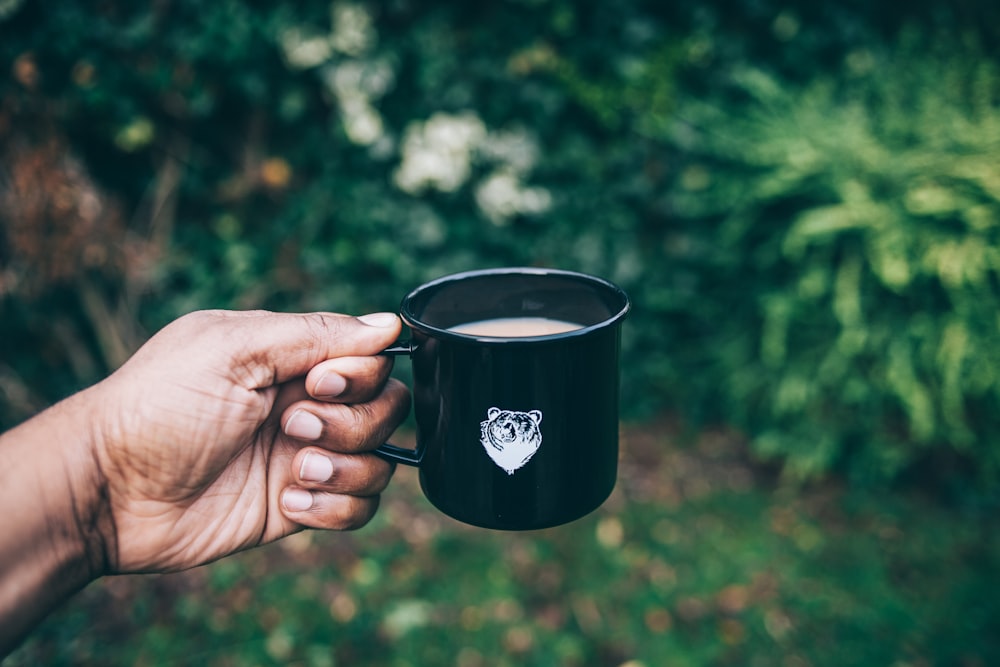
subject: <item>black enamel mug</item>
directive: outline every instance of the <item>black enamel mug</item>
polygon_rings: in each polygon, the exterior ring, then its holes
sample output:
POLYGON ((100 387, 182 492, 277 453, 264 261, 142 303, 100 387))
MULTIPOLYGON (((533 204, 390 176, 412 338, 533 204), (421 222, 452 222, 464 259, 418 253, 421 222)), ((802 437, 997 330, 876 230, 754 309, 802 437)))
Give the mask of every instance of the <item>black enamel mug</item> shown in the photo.
POLYGON ((469 524, 493 529, 522 530, 551 527, 578 519, 600 506, 613 490, 617 474, 618 442, 619 356, 622 322, 630 307, 628 296, 614 284, 591 275, 552 269, 506 268, 473 271, 446 276, 418 287, 404 298, 399 311, 412 336, 384 353, 411 356, 417 441, 415 451, 385 444, 376 452, 388 460, 418 467, 421 487, 428 500, 443 513, 469 524))

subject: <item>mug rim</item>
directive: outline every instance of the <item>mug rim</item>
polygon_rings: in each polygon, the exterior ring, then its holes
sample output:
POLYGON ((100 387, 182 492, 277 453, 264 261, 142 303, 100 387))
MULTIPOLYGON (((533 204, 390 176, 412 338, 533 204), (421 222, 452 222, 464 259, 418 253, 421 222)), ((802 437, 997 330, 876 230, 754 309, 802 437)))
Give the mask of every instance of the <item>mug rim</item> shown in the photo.
POLYGON ((414 289, 403 298, 400 307, 400 313, 405 323, 413 329, 439 339, 492 344, 512 345, 564 340, 581 337, 616 324, 624 318, 631 308, 631 301, 623 289, 606 279, 587 273, 562 269, 539 267, 501 267, 464 271, 445 275, 422 284, 414 289), (421 295, 442 285, 477 277, 504 275, 557 276, 589 283, 611 292, 620 299, 622 305, 619 310, 598 323, 560 333, 531 336, 507 337, 462 333, 433 326, 423 321, 412 312, 410 305, 421 295))

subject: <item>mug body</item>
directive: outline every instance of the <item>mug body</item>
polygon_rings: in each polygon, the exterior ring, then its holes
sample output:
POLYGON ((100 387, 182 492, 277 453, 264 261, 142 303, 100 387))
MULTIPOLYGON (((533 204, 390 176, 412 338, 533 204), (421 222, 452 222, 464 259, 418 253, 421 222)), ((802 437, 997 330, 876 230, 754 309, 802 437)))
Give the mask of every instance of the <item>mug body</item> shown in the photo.
POLYGON ((448 276, 418 288, 404 299, 400 314, 412 330, 413 386, 421 487, 427 498, 441 511, 464 522, 488 528, 516 530, 545 528, 572 521, 596 509, 613 490, 617 475, 620 324, 630 306, 625 293, 612 284, 586 274, 527 268, 476 271, 448 276), (573 322, 580 327, 563 333, 514 337, 456 333, 452 327, 475 321, 526 317, 573 322))

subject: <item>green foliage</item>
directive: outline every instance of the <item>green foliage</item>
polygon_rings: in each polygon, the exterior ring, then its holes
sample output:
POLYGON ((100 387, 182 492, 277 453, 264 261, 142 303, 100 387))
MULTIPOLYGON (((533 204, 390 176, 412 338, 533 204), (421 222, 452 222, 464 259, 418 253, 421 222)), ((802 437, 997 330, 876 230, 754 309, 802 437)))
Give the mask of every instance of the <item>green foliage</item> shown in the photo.
POLYGON ((929 460, 935 479, 996 478, 998 386, 998 94, 995 8, 989 3, 827 6, 736 1, 684 6, 631 2, 361 3, 314 1, 291 6, 179 1, 147 7, 122 3, 10 3, 0 19, 0 66, 14 75, 0 84, 2 238, 0 248, 1 425, 6 426, 114 369, 151 331, 192 308, 391 310, 414 285, 447 272, 497 265, 547 265, 598 273, 623 285, 637 304, 624 335, 624 406, 630 418, 677 410, 691 421, 723 421, 744 429, 760 454, 780 458, 797 478, 845 469, 864 482, 887 481, 929 460), (30 207, 28 192, 64 192, 60 206, 30 207))
MULTIPOLYGON (((721 388, 722 416, 748 427, 760 454, 784 458, 795 475, 809 477, 848 463, 852 472, 866 479, 887 479, 926 457, 974 462, 983 481, 995 482, 1000 471, 995 414, 1000 406, 1000 174, 1000 113, 1000 68, 977 49, 953 44, 935 49, 913 36, 883 55, 870 54, 840 77, 819 78, 806 87, 787 87, 758 69, 743 69, 734 75, 734 88, 749 100, 738 116, 723 108, 693 104, 686 118, 704 130, 686 174, 698 191, 679 195, 674 209, 708 250, 698 269, 727 312, 705 342, 716 349, 718 368, 707 381, 721 388)), ((694 317, 715 316, 686 303, 694 317)), ((713 321, 699 322, 708 331, 713 321)))

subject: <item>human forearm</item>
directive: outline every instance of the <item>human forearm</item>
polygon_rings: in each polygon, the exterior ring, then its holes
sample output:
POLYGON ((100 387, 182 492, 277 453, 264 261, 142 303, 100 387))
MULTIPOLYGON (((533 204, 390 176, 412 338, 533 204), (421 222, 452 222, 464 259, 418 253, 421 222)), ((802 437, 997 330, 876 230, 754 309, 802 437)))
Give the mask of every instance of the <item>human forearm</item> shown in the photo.
POLYGON ((96 387, 66 400, 0 437, 0 573, 0 657, 11 651, 39 620, 65 599, 108 570, 108 533, 113 534, 109 513, 103 497, 102 475, 93 455, 94 438, 99 434, 96 387))

